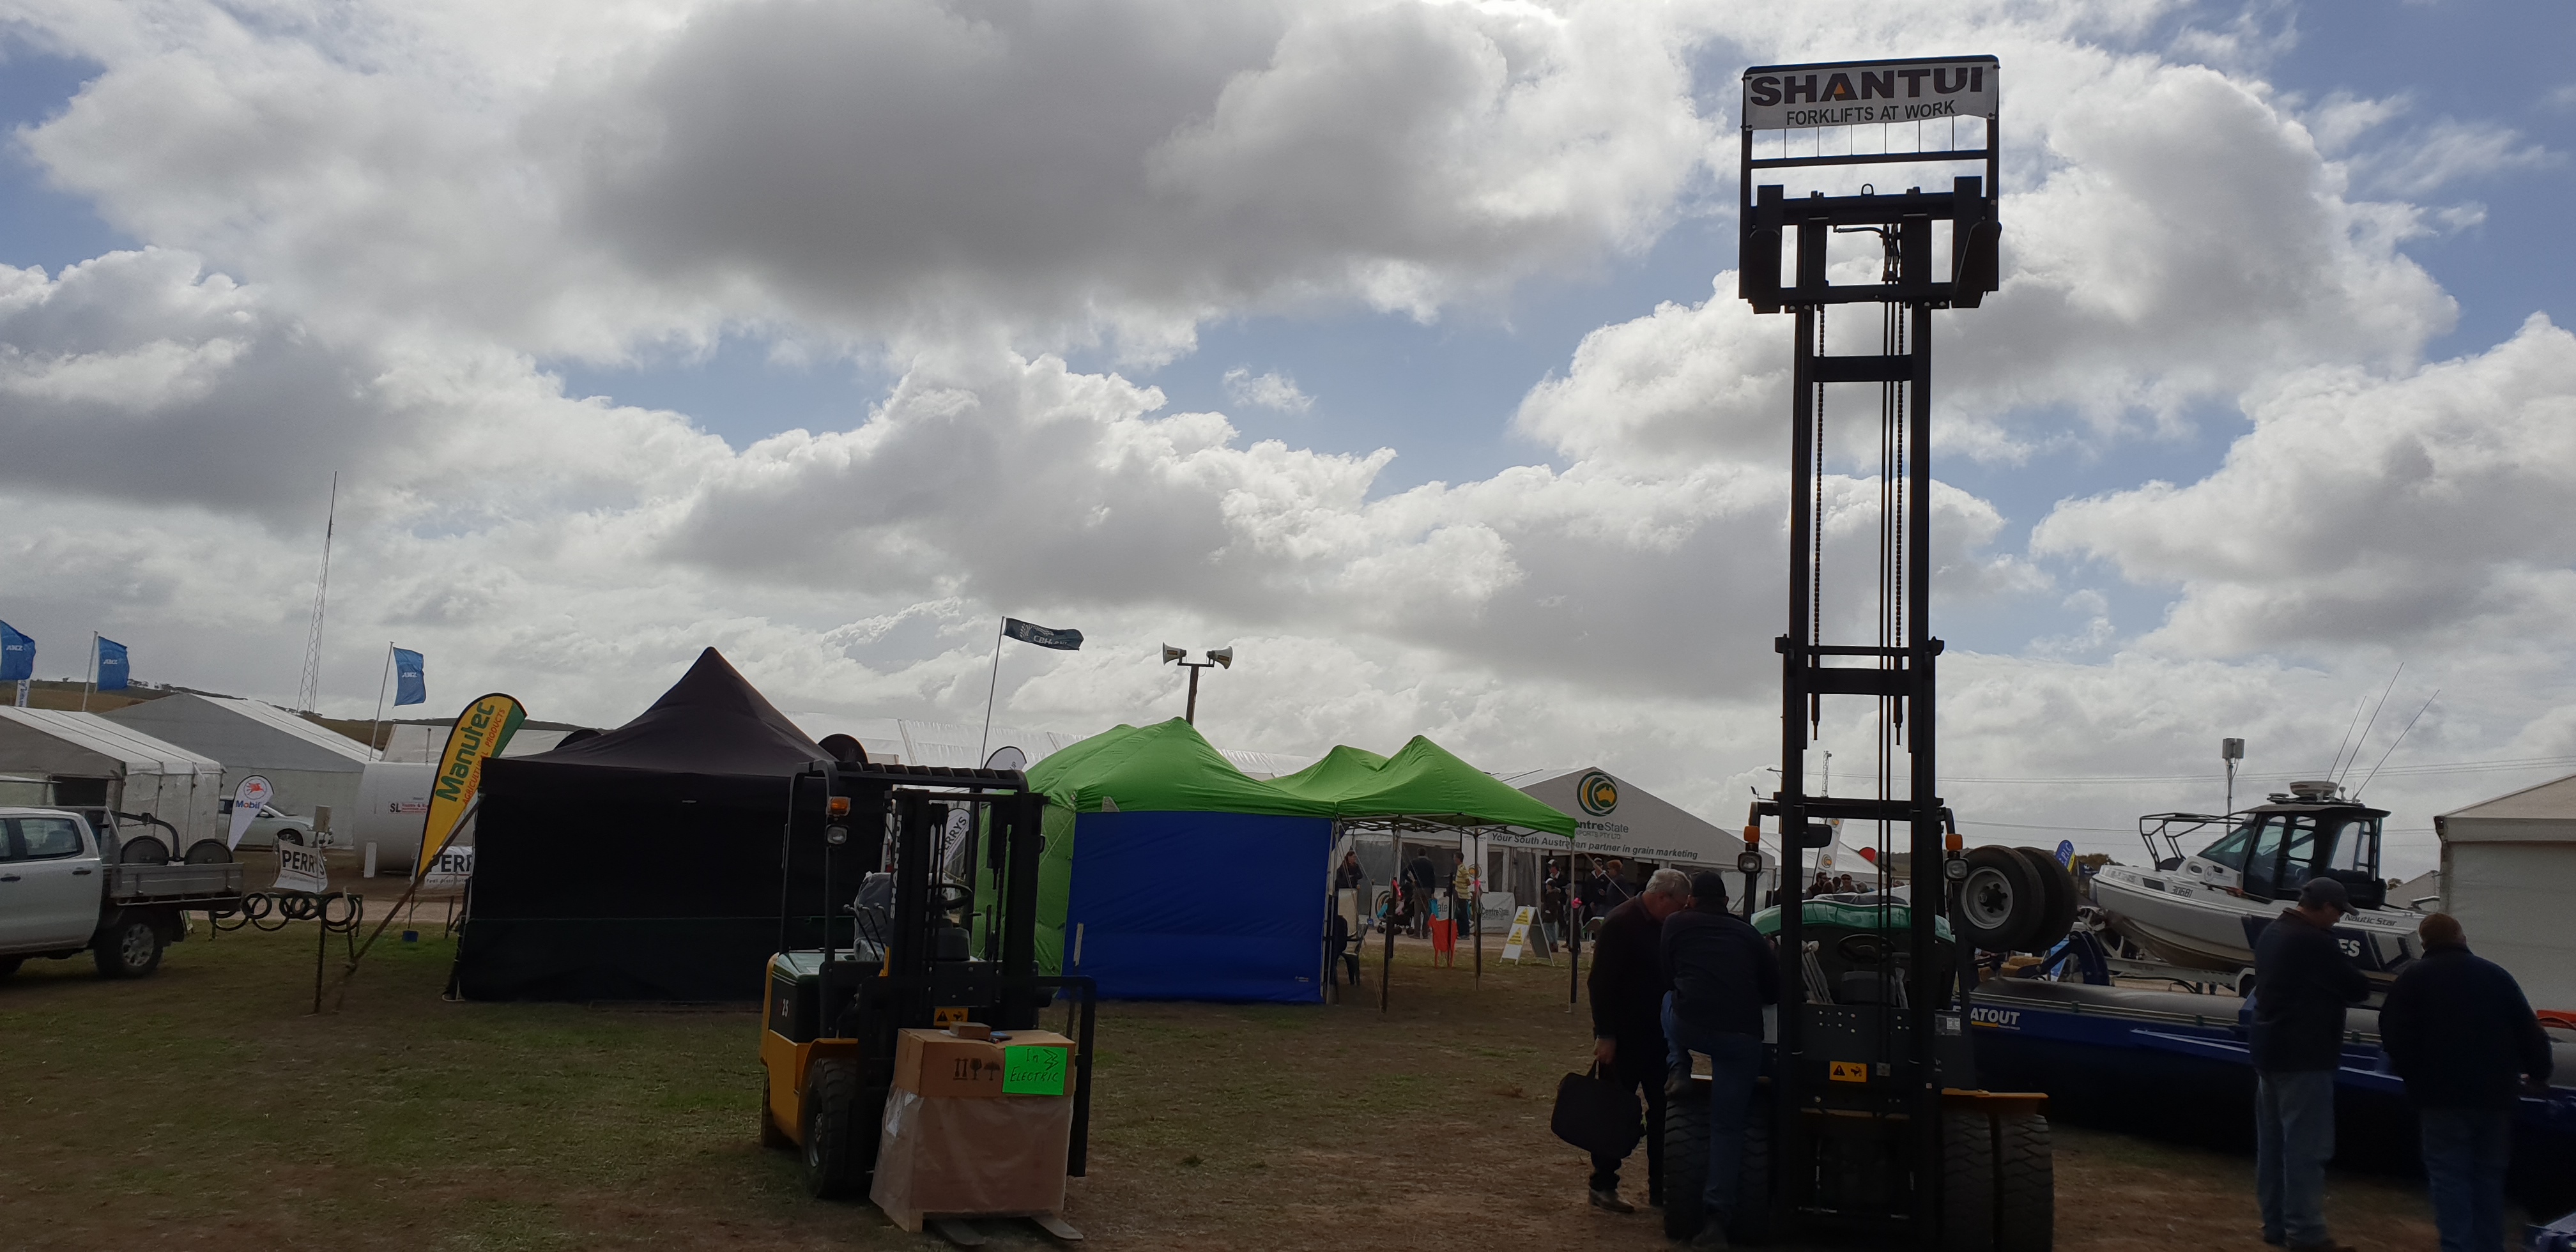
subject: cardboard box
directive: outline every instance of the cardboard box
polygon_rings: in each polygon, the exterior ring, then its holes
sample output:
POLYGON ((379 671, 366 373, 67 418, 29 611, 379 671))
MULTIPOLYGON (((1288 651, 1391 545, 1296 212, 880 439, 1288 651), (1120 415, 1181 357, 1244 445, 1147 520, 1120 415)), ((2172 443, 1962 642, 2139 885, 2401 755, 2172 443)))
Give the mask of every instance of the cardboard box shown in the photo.
POLYGON ((938 1029, 905 1029, 899 1034, 892 1085, 894 1089, 940 1098, 1017 1096, 1070 1097, 1073 1089, 1071 1040, 1045 1030, 1013 1032, 1007 1040, 966 1039, 938 1029))
POLYGON ((1061 1212, 1065 1190, 1072 1114, 1071 1100, 1029 1096, 986 1098, 926 1097, 910 1091, 896 1091, 887 1100, 870 1197, 902 1230, 919 1231, 930 1217, 1031 1216, 1061 1212))

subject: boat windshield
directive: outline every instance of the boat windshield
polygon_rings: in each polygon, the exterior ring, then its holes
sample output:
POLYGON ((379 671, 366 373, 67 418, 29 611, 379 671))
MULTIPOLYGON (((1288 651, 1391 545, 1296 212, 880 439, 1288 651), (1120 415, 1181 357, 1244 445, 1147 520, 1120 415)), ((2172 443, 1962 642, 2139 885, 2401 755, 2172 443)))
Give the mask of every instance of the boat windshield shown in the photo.
POLYGON ((2333 840, 2323 863, 2325 868, 2344 871, 2356 871, 2376 878, 2379 865, 2380 837, 2380 819, 2373 817, 2352 817, 2342 821, 2333 835, 2333 840))
POLYGON ((2314 873, 2324 870, 2352 870, 2375 876, 2378 868, 2380 830, 2378 817, 2329 813, 2267 814, 2215 845, 2203 856, 2234 867, 2236 857, 2242 857, 2241 890, 2256 899, 2293 898, 2314 873), (2231 855, 2222 859, 2222 848, 2231 855))
POLYGON ((2224 837, 2204 849, 2198 854, 2201 858, 2227 867, 2232 870, 2241 870, 2246 848, 2252 838, 2258 822, 2249 818, 2224 837))

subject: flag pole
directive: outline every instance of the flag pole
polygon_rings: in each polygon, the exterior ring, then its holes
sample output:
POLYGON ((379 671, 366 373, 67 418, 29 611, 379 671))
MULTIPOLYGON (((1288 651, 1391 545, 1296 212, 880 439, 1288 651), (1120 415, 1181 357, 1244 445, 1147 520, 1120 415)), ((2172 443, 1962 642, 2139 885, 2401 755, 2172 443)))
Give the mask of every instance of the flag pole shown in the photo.
POLYGON ((87 711, 91 693, 95 690, 98 654, 99 632, 93 631, 93 644, 89 679, 85 684, 81 711, 87 711))
POLYGON ((990 676, 988 683, 988 705, 978 752, 977 767, 982 765, 989 750, 989 734, 998 682, 998 660, 1008 620, 1006 615, 1003 626, 998 626, 990 676))
POLYGON ((371 750, 380 760, 384 754, 377 746, 376 739, 380 727, 387 680, 389 676, 394 645, 389 642, 384 663, 380 670, 380 685, 379 700, 371 726, 369 745, 371 750))

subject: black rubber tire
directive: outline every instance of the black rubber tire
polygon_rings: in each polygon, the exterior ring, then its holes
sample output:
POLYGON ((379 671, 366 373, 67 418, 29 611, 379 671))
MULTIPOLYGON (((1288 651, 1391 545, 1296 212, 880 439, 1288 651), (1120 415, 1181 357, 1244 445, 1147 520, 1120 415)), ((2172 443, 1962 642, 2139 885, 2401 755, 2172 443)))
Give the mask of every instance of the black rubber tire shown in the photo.
POLYGON ((1662 1193, 1664 1198, 1663 1223, 1666 1237, 1678 1241, 1694 1238, 1706 1222, 1703 1200, 1707 1176, 1709 1135, 1708 1080, 1694 1076, 1687 1093, 1667 1096, 1665 1112, 1662 1193))
POLYGON ((125 864, 143 864, 156 865, 169 863, 170 857, 169 845, 156 836, 145 835, 123 840, 120 845, 119 862, 125 864))
POLYGON ((235 859, 231 851, 220 841, 206 838, 191 845, 185 855, 185 864, 231 864, 235 859))
POLYGON ((2023 847, 2016 850, 2032 865, 2034 873, 2040 880, 2047 900, 2046 910, 2038 926, 2023 939, 2025 949, 2032 952, 2045 952, 2064 939, 2071 930, 2080 901, 2072 878, 2051 853, 2037 848, 2023 847))
POLYGON ((828 1058, 815 1061, 809 1068, 803 1101, 803 1182, 810 1195, 825 1199, 845 1198, 854 1192, 853 1162, 856 1132, 852 1116, 858 1084, 855 1062, 846 1059, 828 1058))
POLYGON ((1995 1246, 1997 1252, 2048 1252, 2053 1246, 2054 1218, 2053 1157, 2048 1118, 2037 1113, 1999 1118, 1995 1185, 1997 1190, 1995 1246))
POLYGON ((5 979, 14 974, 23 962, 24 957, 0 957, 0 979, 5 979))
POLYGON ((161 962, 164 946, 160 929, 149 920, 129 916, 101 927, 93 937, 91 949, 97 971, 102 978, 121 979, 141 978, 154 972, 161 962))
POLYGON ((1993 1118, 1986 1113, 1948 1109, 1943 1116, 1942 1187, 1942 1246, 1945 1252, 1991 1252, 1994 1246, 1996 1199, 1993 1153, 1993 1118))
POLYGON ((1765 1243, 1770 1237, 1773 1190, 1773 1116, 1772 1091, 1767 1085, 1756 1087, 1752 1107, 1748 1109, 1736 1211, 1728 1231, 1731 1242, 1749 1244, 1765 1243))
POLYGON ((760 1093, 760 1143, 765 1149, 779 1150, 792 1149, 799 1146, 780 1126, 769 1097, 770 1088, 768 1068, 763 1066, 760 1093))
POLYGON ((2015 849, 2000 845, 1986 845, 1970 850, 1965 857, 1968 868, 1960 889, 1960 904, 1954 921, 1961 936, 1976 949, 1989 952, 2014 952, 2024 947, 2023 936, 2036 930, 2047 912, 2046 888, 2033 867, 2015 849))

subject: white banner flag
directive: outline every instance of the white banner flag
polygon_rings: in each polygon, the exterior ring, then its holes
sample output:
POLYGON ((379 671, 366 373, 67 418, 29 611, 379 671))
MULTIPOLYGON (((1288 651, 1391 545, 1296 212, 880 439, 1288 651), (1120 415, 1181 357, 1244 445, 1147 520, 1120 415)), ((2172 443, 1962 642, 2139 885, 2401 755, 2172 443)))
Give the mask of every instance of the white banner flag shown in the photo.
POLYGON ((243 779, 237 788, 233 803, 227 849, 237 848, 252 822, 257 818, 274 794, 271 784, 264 776, 252 775, 243 779))

